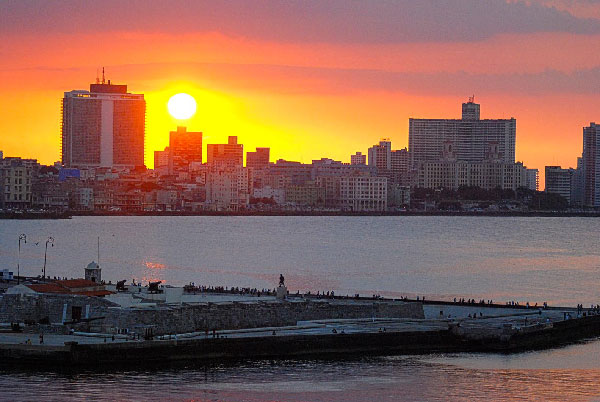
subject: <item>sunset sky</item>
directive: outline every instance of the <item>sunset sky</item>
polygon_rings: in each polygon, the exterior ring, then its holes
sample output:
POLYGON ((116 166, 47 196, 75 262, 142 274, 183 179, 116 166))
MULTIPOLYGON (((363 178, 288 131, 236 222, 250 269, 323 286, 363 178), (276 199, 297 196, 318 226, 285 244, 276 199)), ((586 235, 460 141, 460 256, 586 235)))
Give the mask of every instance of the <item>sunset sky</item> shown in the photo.
POLYGON ((242 0, 222 1, 145 0, 59 1, 0 0, 0 148, 6 156, 33 157, 46 164, 60 159, 60 102, 64 91, 88 88, 103 65, 113 83, 128 84, 130 92, 146 94, 147 106, 146 163, 151 168, 153 151, 166 147, 169 133, 179 124, 167 112, 166 101, 177 92, 189 92, 198 101, 198 113, 186 124, 190 130, 204 131, 205 143, 224 143, 228 135, 237 135, 247 151, 257 146, 271 146, 272 161, 281 158, 306 162, 325 156, 349 163, 350 154, 365 150, 384 136, 390 138, 394 149, 408 146, 408 118, 460 118, 461 103, 474 94, 483 118, 517 118, 517 159, 543 172, 544 165, 574 166, 582 148, 582 127, 600 119, 600 0, 536 0, 528 1, 480 0, 310 1, 242 0))

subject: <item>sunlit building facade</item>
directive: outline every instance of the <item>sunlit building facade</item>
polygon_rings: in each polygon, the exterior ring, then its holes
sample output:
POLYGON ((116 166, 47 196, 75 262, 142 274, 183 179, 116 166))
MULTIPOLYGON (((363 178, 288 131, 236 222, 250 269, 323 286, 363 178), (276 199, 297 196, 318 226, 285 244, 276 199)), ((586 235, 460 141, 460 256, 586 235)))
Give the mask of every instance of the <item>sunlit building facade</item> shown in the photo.
POLYGON ((168 167, 169 163, 169 147, 165 147, 163 151, 154 151, 154 170, 158 169, 168 167))
POLYGON ((367 162, 367 155, 363 155, 361 152, 357 152, 353 155, 351 155, 351 165, 365 165, 367 162))
POLYGON ((237 143, 237 136, 228 136, 228 144, 207 144, 207 162, 209 165, 233 167, 239 167, 243 166, 243 145, 237 143))
POLYGON ((246 208, 249 202, 249 197, 251 193, 251 189, 249 188, 248 169, 241 167, 213 167, 207 176, 206 183, 206 200, 210 208, 214 210, 224 210, 235 211, 246 208))
POLYGON ((143 94, 128 94, 126 85, 114 85, 109 83, 90 84, 90 91, 80 90, 65 92, 62 104, 62 140, 61 144, 62 164, 69 168, 113 167, 132 168, 144 165, 144 152, 145 118, 146 105, 143 94))
POLYGON ((412 167, 416 169, 421 162, 435 162, 441 159, 445 142, 449 142, 453 144, 457 161, 472 162, 481 162, 486 159, 486 153, 491 143, 498 144, 500 158, 506 163, 515 163, 516 119, 493 119, 479 120, 479 104, 474 103, 472 97, 468 103, 463 104, 461 119, 409 119, 409 151, 412 167))
POLYGON ((266 147, 257 147, 255 152, 250 152, 250 151, 246 153, 246 166, 249 168, 258 169, 262 169, 268 167, 270 159, 270 148, 266 147))
POLYGON ((169 138, 169 145, 168 160, 169 174, 173 174, 178 171, 189 171, 189 167, 190 163, 197 162, 202 163, 202 132, 193 132, 187 131, 187 127, 179 126, 176 131, 171 131, 169 138))
POLYGON ((385 171, 391 170, 391 141, 388 139, 382 139, 379 143, 368 149, 368 162, 369 166, 375 166, 380 172, 385 171))

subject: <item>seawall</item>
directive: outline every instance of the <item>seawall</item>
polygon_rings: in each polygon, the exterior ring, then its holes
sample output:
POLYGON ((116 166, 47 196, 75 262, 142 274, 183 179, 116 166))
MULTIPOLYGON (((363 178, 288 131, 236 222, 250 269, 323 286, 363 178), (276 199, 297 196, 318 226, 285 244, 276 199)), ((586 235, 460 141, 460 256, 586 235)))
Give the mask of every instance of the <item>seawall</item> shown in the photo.
POLYGON ((375 318, 424 318, 422 304, 391 301, 373 301, 369 302, 343 301, 307 301, 290 301, 212 303, 162 307, 158 309, 142 310, 111 309, 106 312, 106 319, 93 324, 91 330, 101 332, 111 332, 116 328, 128 328, 131 332, 136 326, 152 327, 154 335, 177 333, 183 333, 196 331, 288 326, 295 325, 299 321, 332 319, 375 318))
POLYGON ((65 326, 53 326, 52 330, 66 332, 71 328, 91 332, 114 333, 119 332, 136 333, 143 336, 146 328, 152 328, 152 333, 156 335, 204 331, 267 327, 291 326, 300 321, 331 319, 377 318, 424 318, 422 303, 394 301, 321 300, 285 301, 271 301, 229 302, 171 305, 164 304, 146 308, 121 308, 116 304, 101 298, 83 296, 30 294, 26 295, 4 295, 0 296, 0 322, 8 323, 13 322, 44 324, 60 324, 72 321, 74 311, 79 310, 83 322, 69 324, 65 326))
POLYGON ((24 363, 30 365, 34 363, 44 367, 60 365, 94 367, 98 365, 159 364, 180 361, 219 361, 241 359, 326 357, 347 357, 353 355, 381 355, 471 352, 484 352, 507 353, 560 346, 600 334, 600 316, 588 316, 533 330, 517 331, 506 337, 495 336, 473 339, 459 335, 450 329, 442 330, 354 333, 324 333, 312 335, 284 334, 237 337, 204 337, 182 340, 160 340, 87 344, 67 343, 63 346, 23 345, 0 345, 0 360, 6 364, 24 363))

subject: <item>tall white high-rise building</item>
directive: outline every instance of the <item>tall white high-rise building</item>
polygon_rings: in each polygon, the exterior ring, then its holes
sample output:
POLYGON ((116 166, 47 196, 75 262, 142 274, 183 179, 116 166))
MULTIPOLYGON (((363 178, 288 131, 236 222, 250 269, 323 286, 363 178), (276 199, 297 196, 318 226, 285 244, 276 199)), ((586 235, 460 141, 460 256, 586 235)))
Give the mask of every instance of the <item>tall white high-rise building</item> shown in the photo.
POLYGON ((90 85, 90 90, 76 90, 64 93, 62 104, 62 164, 66 167, 78 168, 99 167, 124 167, 131 168, 144 165, 145 110, 146 106, 143 94, 132 94, 127 92, 127 85, 112 85, 109 79, 108 83, 100 82, 90 85))
POLYGON ((600 207, 600 126, 592 122, 589 127, 583 127, 583 146, 582 163, 583 167, 584 205, 591 207, 600 207))
POLYGON ((507 119, 480 119, 480 106, 470 97, 469 102, 462 104, 462 119, 409 119, 409 151, 412 168, 418 168, 419 163, 439 161, 442 157, 445 144, 450 143, 457 161, 474 162, 481 162, 486 160, 486 154, 491 144, 497 144, 500 158, 505 163, 515 163, 516 122, 515 118, 507 119))
POLYGON ((524 187, 534 191, 539 191, 539 170, 537 169, 526 169, 526 182, 524 183, 524 187))

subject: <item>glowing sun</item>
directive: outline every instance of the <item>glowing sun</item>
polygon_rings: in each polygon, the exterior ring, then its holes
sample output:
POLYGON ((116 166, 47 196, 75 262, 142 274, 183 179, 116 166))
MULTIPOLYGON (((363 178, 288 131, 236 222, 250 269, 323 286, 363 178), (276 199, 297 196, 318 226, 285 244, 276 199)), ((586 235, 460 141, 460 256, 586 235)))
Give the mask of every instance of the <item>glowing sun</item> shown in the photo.
POLYGON ((188 119, 194 115, 197 107, 195 99, 191 95, 184 93, 179 93, 172 96, 169 100, 167 105, 169 113, 176 119, 183 120, 188 119))

